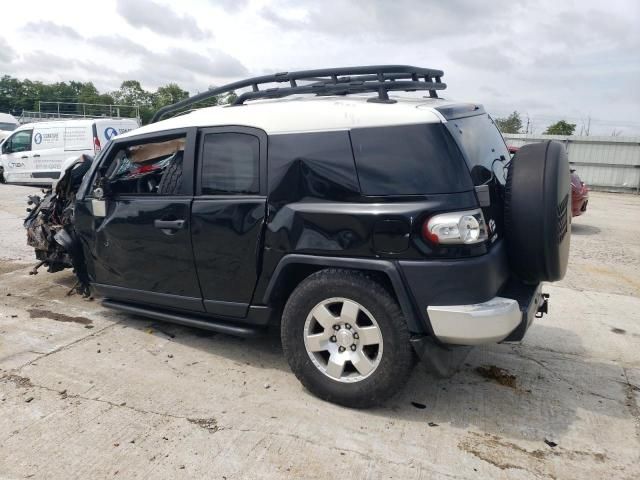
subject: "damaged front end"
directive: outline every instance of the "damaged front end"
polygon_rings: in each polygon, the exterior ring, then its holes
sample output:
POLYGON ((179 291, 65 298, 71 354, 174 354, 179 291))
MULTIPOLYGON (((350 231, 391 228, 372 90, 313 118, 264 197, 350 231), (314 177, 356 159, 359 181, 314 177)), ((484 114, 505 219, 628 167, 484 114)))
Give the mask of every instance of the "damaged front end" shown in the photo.
POLYGON ((70 293, 75 291, 85 296, 90 296, 89 283, 83 252, 74 228, 74 214, 76 193, 79 188, 83 178, 89 169, 93 161, 93 157, 86 155, 81 155, 66 168, 61 177, 51 190, 44 191, 44 198, 34 194, 28 197, 29 213, 24 222, 24 226, 27 230, 27 244, 35 249, 36 258, 39 262, 29 273, 37 275, 39 267, 46 266, 48 272, 53 273, 68 268, 72 268, 77 278, 77 282, 70 293))

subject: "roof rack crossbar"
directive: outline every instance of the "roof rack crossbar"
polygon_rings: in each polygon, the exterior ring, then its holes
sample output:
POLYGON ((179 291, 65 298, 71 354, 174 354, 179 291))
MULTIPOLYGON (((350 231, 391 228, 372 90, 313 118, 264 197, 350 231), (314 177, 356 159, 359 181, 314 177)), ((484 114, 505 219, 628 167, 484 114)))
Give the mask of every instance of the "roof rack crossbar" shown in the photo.
POLYGON ((231 105, 241 105, 247 100, 280 98, 292 95, 303 94, 328 95, 344 95, 360 93, 374 92, 378 94, 378 102, 389 103, 388 91, 429 91, 430 98, 437 98, 437 90, 444 90, 447 85, 440 80, 444 73, 440 70, 403 65, 378 65, 372 66, 346 67, 288 72, 283 72, 246 79, 208 90, 176 103, 159 109, 151 120, 152 124, 168 114, 217 96, 246 88, 252 89, 238 95, 231 105), (267 87, 268 84, 287 82, 289 86, 267 87))

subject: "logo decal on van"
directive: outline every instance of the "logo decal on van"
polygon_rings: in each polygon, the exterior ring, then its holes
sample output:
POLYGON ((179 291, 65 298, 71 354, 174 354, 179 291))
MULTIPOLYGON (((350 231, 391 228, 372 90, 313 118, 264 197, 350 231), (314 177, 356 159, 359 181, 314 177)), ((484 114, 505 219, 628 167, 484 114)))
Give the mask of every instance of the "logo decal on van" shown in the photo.
POLYGON ((34 139, 35 144, 40 144, 42 141, 42 134, 38 132, 38 133, 35 134, 34 139))
POLYGON ((107 127, 104 132, 105 138, 108 140, 118 135, 118 133, 115 128, 111 127, 107 127))

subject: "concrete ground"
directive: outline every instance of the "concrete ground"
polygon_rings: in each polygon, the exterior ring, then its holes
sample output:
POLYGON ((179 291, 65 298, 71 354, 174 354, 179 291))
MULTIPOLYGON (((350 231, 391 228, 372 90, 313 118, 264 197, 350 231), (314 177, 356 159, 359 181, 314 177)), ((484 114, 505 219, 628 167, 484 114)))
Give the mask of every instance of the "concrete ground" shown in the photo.
POLYGON ((416 367, 408 385, 382 407, 367 411, 355 411, 322 402, 304 390, 289 370, 276 337, 245 340, 159 323, 106 310, 97 302, 66 295, 74 280, 70 273, 27 275, 33 258, 21 226, 25 197, 33 188, 0 185, 0 478, 10 478, 346 478, 566 479, 571 478, 638 479, 640 470, 640 196, 593 193, 587 214, 574 221, 570 270, 564 281, 544 287, 551 295, 550 314, 534 324, 522 345, 498 345, 475 350, 455 378, 438 381, 416 367))

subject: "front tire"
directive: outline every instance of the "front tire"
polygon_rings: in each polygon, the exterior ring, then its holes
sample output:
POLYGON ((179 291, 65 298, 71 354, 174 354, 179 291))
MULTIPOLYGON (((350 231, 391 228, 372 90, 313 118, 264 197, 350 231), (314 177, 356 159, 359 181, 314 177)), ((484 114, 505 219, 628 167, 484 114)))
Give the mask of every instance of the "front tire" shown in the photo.
POLYGON ((309 276, 291 294, 283 312, 281 327, 281 335, 284 354, 293 372, 306 388, 320 398, 349 407, 364 408, 376 405, 395 394, 405 383, 413 368, 413 359, 406 322, 397 303, 381 285, 366 275, 355 271, 326 269, 309 276))

